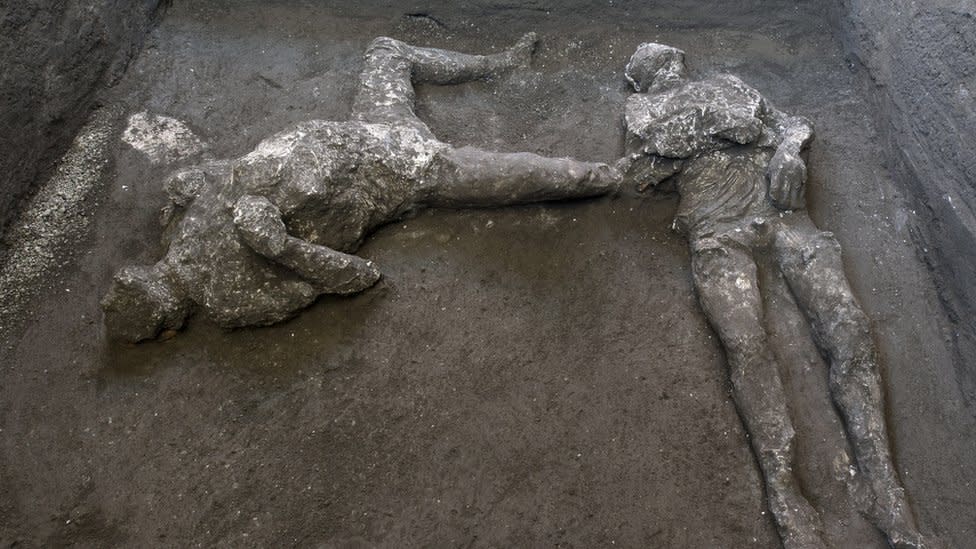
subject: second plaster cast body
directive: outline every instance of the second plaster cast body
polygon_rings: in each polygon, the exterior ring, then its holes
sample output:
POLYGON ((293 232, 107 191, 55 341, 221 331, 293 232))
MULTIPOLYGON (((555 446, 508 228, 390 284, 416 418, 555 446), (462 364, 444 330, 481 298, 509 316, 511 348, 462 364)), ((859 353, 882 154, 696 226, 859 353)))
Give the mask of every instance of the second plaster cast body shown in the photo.
POLYGON ((731 74, 697 80, 688 78, 682 51, 662 44, 641 44, 627 66, 627 77, 637 92, 629 98, 626 109, 628 156, 624 164, 641 187, 673 185, 681 197, 675 224, 687 237, 691 247, 693 280, 703 309, 726 350, 736 402, 764 476, 769 504, 784 545, 791 549, 824 547, 819 517, 800 491, 793 473, 794 432, 776 360, 767 340, 755 255, 769 252, 813 329, 816 342, 830 364, 830 390, 844 420, 867 496, 866 511, 895 547, 919 547, 923 544, 891 459, 885 422, 877 353, 866 317, 853 295, 843 270, 840 246, 831 233, 819 230, 803 210, 806 167, 800 154, 814 136, 811 124, 803 118, 788 116, 769 105, 759 93, 731 74))

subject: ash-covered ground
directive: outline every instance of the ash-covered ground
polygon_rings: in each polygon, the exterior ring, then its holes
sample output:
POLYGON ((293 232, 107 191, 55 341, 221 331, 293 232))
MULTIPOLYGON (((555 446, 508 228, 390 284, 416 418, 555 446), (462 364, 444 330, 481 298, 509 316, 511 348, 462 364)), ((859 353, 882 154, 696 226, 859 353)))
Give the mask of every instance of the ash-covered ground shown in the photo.
MULTIPOLYGON (((116 269, 127 263, 153 263, 160 255, 161 180, 179 161, 161 167, 117 138, 111 168, 86 218, 91 226, 70 260, 39 289, 0 349, 0 542, 30 546, 544 546, 775 547, 779 543, 765 505, 761 480, 730 395, 723 354, 693 295, 685 242, 669 228, 677 197, 659 194, 478 211, 430 212, 384 228, 360 251, 385 272, 381 285, 351 299, 324 299, 291 322, 265 329, 222 331, 199 317, 171 341, 125 346, 106 343, 98 303, 116 269)), ((436 2, 422 10, 390 2, 213 2, 176 2, 119 84, 101 95, 106 106, 176 118, 193 130, 217 157, 238 156, 293 121, 347 118, 365 45, 376 36, 477 53, 500 50, 531 29, 541 36, 533 66, 493 81, 419 89, 418 111, 442 141, 608 162, 622 154, 623 66, 638 43, 655 40, 684 48, 693 71, 737 73, 783 109, 813 119, 818 135, 810 154, 809 204, 813 218, 843 243, 849 277, 872 321, 883 355, 889 420, 898 468, 925 533, 962 548, 976 535, 976 420, 960 395, 948 349, 950 336, 928 273, 909 238, 916 217, 890 181, 871 110, 871 90, 844 55, 816 3, 743 2, 718 8, 688 1, 661 7, 644 3, 436 2)), ((826 370, 782 281, 767 269, 768 315, 794 408, 804 489, 823 514, 835 547, 883 547, 883 540, 855 510, 841 477, 849 472, 841 426, 826 392, 826 370)))

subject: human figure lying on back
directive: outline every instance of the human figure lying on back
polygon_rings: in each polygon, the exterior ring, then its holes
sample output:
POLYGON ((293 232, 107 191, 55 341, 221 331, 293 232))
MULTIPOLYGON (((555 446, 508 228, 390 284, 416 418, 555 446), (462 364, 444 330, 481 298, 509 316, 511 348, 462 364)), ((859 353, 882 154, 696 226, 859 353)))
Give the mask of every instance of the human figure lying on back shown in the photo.
POLYGON ((376 38, 366 51, 360 87, 350 122, 309 121, 270 137, 243 158, 211 162, 177 171, 164 183, 171 202, 164 210, 166 254, 155 266, 127 266, 118 272, 103 302, 109 334, 132 342, 156 337, 161 331, 179 329, 196 307, 221 326, 234 327, 271 324, 290 317, 313 302, 320 294, 353 294, 375 285, 381 274, 373 263, 352 254, 371 231, 416 209, 426 207, 481 207, 601 195, 617 188, 620 173, 605 164, 550 158, 528 153, 494 153, 470 147, 456 148, 438 140, 414 112, 414 83, 453 84, 492 76, 528 63, 536 43, 535 34, 529 34, 504 53, 481 56, 413 46, 388 38, 376 38))
POLYGON ((690 240, 694 283, 701 306, 725 348, 736 402, 764 476, 768 502, 784 545, 790 549, 824 547, 819 517, 800 491, 793 473, 794 431, 779 373, 763 321, 763 301, 757 282, 755 255, 770 252, 798 304, 812 326, 816 342, 830 363, 830 392, 843 417, 863 484, 870 494, 867 513, 893 546, 919 548, 923 544, 891 459, 885 425, 877 354, 867 318, 855 299, 843 271, 840 246, 831 233, 819 230, 804 211, 806 167, 800 154, 814 136, 811 124, 801 117, 788 116, 769 105, 759 93, 731 74, 696 80, 688 78, 683 51, 661 44, 641 44, 626 67, 626 76, 637 92, 628 99, 626 113, 628 157, 621 164, 642 190, 654 186, 675 188, 681 197, 675 225, 690 240))

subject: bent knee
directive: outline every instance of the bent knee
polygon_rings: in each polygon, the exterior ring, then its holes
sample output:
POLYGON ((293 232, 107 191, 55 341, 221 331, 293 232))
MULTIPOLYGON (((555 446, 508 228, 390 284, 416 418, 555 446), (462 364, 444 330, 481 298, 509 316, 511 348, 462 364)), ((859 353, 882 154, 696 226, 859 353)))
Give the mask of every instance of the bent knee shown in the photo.
POLYGON ((779 233, 774 240, 774 246, 778 254, 783 259, 785 266, 795 268, 804 268, 819 257, 839 258, 841 251, 840 243, 830 231, 817 231, 813 232, 799 231, 790 229, 779 233))
POLYGON ((366 55, 367 55, 380 51, 386 51, 394 53, 400 53, 405 44, 401 41, 388 37, 380 36, 371 41, 366 50, 366 55))
POLYGON ((731 330, 724 330, 718 325, 719 338, 729 360, 731 369, 730 373, 733 384, 748 383, 753 377, 758 375, 765 376, 774 365, 772 361, 767 338, 765 332, 760 328, 754 333, 743 333, 731 330))
POLYGON ((818 316, 819 320, 816 324, 816 329, 820 343, 826 346, 833 363, 846 363, 855 359, 864 357, 868 354, 873 353, 875 348, 869 318, 850 293, 841 293, 824 304, 825 311, 821 311, 818 316))

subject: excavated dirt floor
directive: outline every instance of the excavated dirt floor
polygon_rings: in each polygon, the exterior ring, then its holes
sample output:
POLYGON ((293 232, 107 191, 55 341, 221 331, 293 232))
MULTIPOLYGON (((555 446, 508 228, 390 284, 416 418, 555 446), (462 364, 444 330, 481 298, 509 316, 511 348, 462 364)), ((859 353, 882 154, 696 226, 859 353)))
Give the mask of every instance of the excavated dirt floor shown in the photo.
MULTIPOLYGON (((178 162, 160 168, 120 140, 88 232, 71 260, 33 300, 0 352, 0 539, 4 546, 107 546, 542 547, 777 547, 755 462, 730 396, 724 357, 693 296, 685 242, 670 229, 676 197, 626 195, 590 201, 475 211, 430 211, 380 230, 359 253, 377 262, 385 276, 378 286, 354 298, 325 298, 293 321, 270 328, 224 332, 199 317, 171 341, 125 346, 106 343, 98 304, 116 268, 159 258, 161 179, 178 162)), ((959 394, 946 344, 949 335, 925 266, 916 258, 910 234, 915 218, 890 180, 872 119, 871 93, 835 39, 825 15, 814 3, 772 2, 629 4, 441 1, 422 11, 392 2, 327 3, 210 1, 176 2, 119 85, 102 93, 103 104, 183 120, 219 157, 242 155, 264 137, 299 120, 347 117, 364 46, 377 35, 470 52, 498 51, 530 29, 539 32, 541 45, 531 67, 490 82, 419 89, 418 111, 441 139, 457 144, 612 162, 622 151, 623 67, 637 43, 653 40, 684 48, 694 72, 733 71, 765 93, 780 108, 812 118, 819 133, 810 153, 810 209, 814 219, 841 239, 850 280, 872 320, 882 353, 896 461, 925 532, 953 547, 968 547, 976 532, 976 421, 959 394)), ((855 510, 841 479, 848 469, 841 426, 826 391, 826 369, 784 284, 767 268, 768 315, 796 416, 803 488, 823 514, 836 547, 884 547, 883 540, 855 510)))

